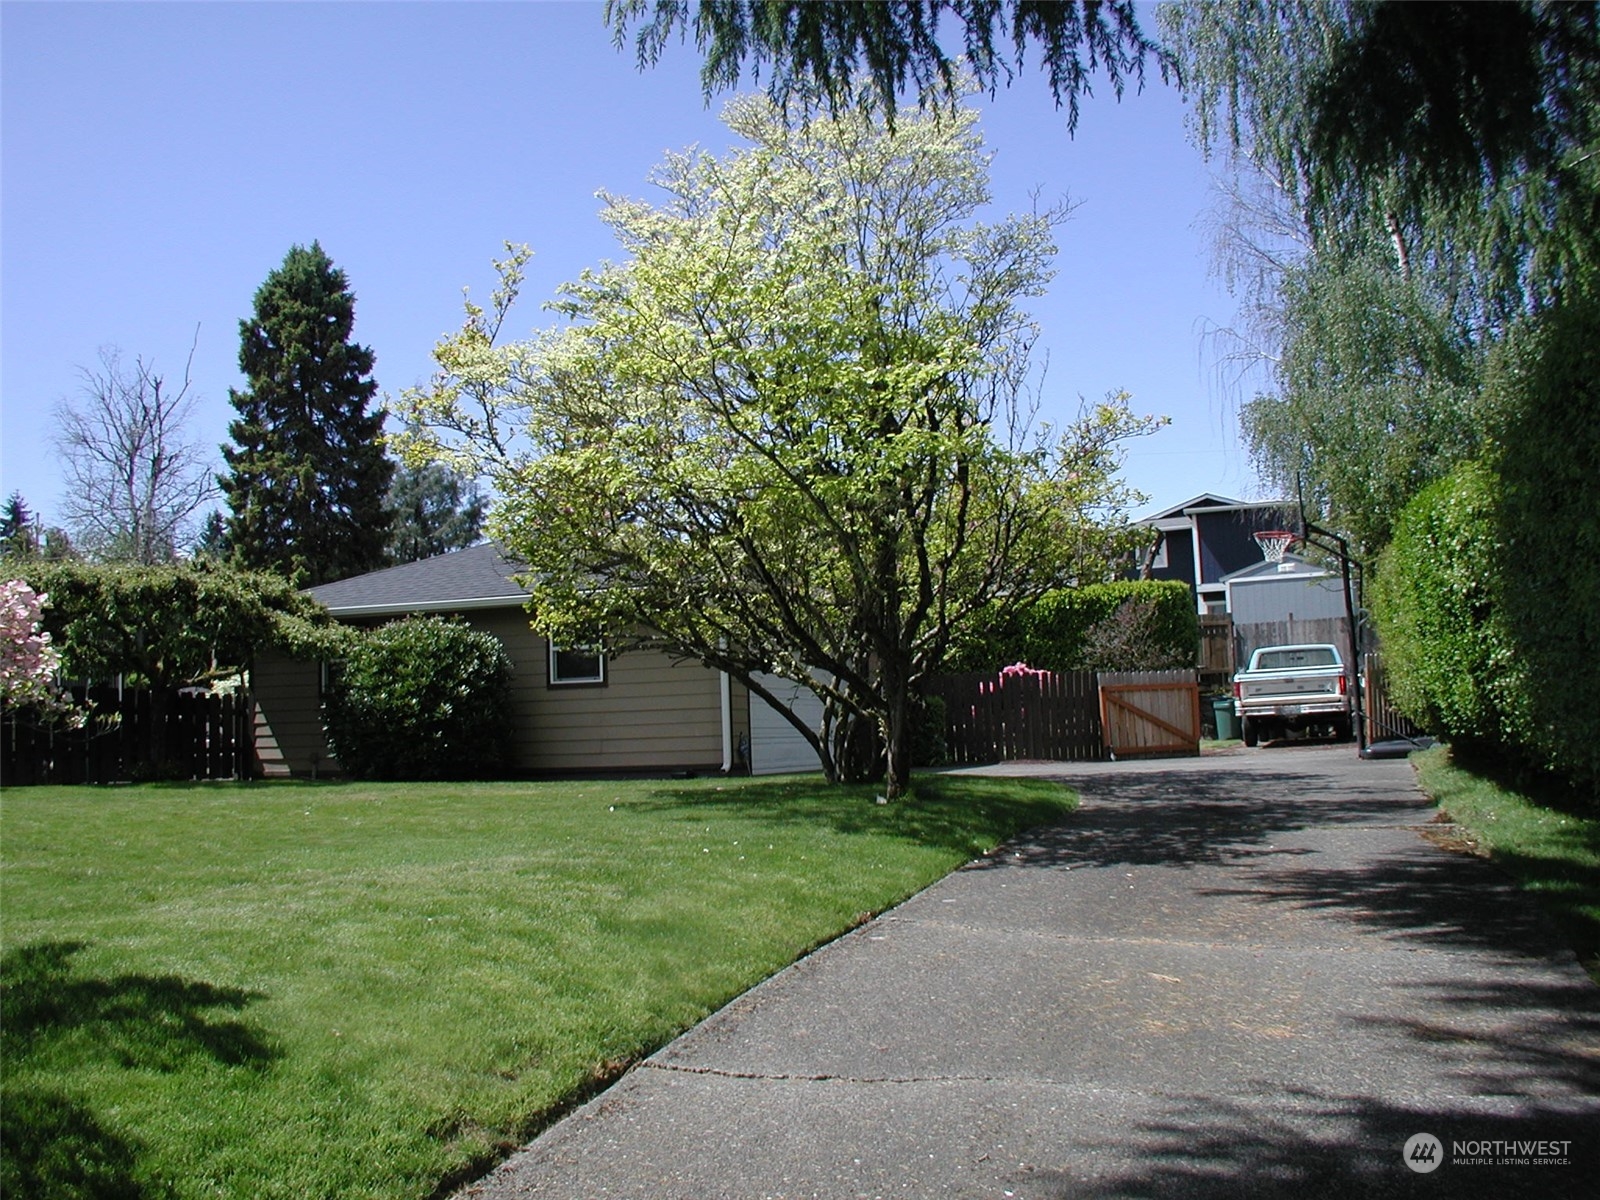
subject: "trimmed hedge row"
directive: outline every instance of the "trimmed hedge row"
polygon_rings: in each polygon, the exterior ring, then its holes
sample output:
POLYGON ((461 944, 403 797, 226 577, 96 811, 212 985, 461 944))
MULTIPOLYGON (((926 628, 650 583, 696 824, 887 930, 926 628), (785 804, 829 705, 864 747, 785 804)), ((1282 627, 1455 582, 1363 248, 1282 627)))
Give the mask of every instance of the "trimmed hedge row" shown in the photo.
POLYGON ((1524 698, 1528 689, 1506 624, 1498 573, 1484 568, 1503 559, 1505 550, 1497 528, 1499 486, 1496 474, 1484 464, 1470 462, 1417 495, 1402 512, 1374 579, 1373 596, 1394 702, 1409 718, 1445 736, 1462 749, 1484 752, 1515 738, 1514 731, 1526 724, 1524 698))
POLYGON ((1539 764, 1567 776, 1593 794, 1600 786, 1600 525, 1600 290, 1573 291, 1512 339, 1498 357, 1490 383, 1490 400, 1499 413, 1493 464, 1499 475, 1498 534, 1507 551, 1501 579, 1505 624, 1527 682, 1526 727, 1516 731, 1539 764))
POLYGON ((1375 610, 1397 702, 1402 710, 1462 748, 1518 770, 1557 774, 1591 793, 1600 783, 1600 565, 1600 338, 1600 296, 1576 292, 1519 329, 1495 352, 1486 391, 1496 422, 1491 452, 1418 495, 1401 515, 1393 542, 1381 557, 1374 590, 1375 610))

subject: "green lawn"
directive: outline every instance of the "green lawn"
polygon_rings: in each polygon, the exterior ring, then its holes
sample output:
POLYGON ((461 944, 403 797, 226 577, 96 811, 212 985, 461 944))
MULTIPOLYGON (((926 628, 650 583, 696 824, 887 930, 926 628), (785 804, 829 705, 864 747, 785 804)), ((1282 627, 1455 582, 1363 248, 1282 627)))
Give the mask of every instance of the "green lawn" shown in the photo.
POLYGON ((1441 746, 1413 756, 1421 786, 1468 835, 1474 846, 1509 873, 1550 912, 1592 977, 1600 983, 1600 809, 1577 806, 1570 798, 1531 797, 1452 763, 1447 747, 1441 746))
POLYGON ((0 1189, 7 1197, 427 1197, 474 1176, 575 1098, 803 953, 1024 828, 1058 820, 1073 798, 1054 784, 927 776, 911 802, 875 806, 870 789, 830 789, 808 780, 452 785, 267 784, 11 789, 0 797, 4 1161, 0 1189))

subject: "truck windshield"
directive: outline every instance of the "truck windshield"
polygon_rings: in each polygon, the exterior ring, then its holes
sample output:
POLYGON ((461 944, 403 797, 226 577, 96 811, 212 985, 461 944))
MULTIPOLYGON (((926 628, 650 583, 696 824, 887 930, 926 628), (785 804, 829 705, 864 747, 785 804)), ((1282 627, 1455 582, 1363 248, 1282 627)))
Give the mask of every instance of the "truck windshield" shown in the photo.
POLYGON ((1340 666, 1332 647, 1316 646, 1311 647, 1283 648, 1260 652, 1255 664, 1256 669, 1271 670, 1316 667, 1340 666))

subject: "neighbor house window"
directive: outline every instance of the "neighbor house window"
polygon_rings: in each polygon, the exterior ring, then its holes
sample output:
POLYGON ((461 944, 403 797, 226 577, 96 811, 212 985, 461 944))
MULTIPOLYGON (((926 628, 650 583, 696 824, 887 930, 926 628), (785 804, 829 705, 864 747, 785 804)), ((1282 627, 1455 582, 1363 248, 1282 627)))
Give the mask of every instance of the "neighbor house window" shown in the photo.
POLYGON ((549 676, 551 686, 572 685, 597 685, 605 683, 605 655, 596 647, 561 648, 551 644, 549 676))

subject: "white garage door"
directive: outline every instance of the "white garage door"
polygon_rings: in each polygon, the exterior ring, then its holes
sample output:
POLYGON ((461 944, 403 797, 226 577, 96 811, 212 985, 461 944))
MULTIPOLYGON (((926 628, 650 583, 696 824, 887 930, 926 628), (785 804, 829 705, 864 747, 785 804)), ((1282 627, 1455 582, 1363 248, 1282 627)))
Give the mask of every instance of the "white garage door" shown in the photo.
MULTIPOLYGON (((820 771, 820 764, 816 752, 789 721, 761 698, 752 693, 750 700, 752 773, 758 775, 820 771)), ((813 730, 821 724, 822 702, 809 688, 777 676, 759 675, 757 680, 778 698, 783 701, 813 730)))

